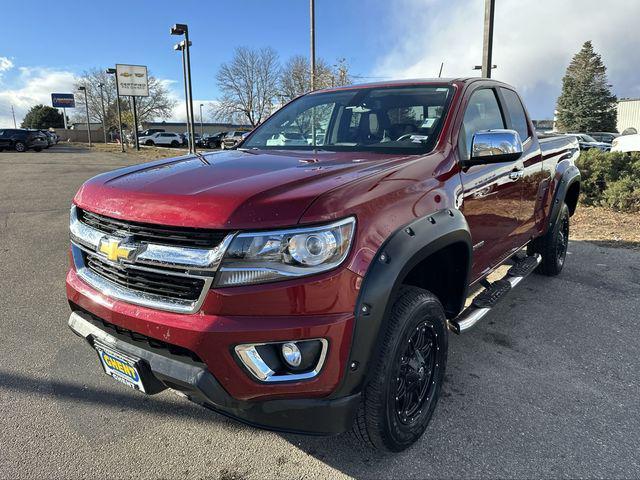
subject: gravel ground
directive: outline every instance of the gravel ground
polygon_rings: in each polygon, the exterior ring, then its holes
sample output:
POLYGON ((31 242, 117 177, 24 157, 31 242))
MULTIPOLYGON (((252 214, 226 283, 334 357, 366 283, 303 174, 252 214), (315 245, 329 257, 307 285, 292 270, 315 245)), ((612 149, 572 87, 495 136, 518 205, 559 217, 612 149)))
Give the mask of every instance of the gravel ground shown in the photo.
POLYGON ((68 238, 67 223, 69 200, 82 181, 95 174, 140 160, 134 157, 61 145, 41 153, 0 153, 0 419, 0 478, 86 477, 115 478, 181 477, 234 479, 255 478, 364 478, 491 477, 640 478, 640 328, 640 254, 635 250, 609 248, 585 242, 571 241, 567 266, 560 278, 531 277, 509 295, 481 325, 460 337, 452 336, 444 395, 426 434, 414 448, 396 456, 382 456, 362 450, 347 437, 316 438, 270 433, 247 427, 187 402, 167 391, 150 398, 126 388, 101 373, 96 354, 66 328, 69 312, 64 293, 68 238))

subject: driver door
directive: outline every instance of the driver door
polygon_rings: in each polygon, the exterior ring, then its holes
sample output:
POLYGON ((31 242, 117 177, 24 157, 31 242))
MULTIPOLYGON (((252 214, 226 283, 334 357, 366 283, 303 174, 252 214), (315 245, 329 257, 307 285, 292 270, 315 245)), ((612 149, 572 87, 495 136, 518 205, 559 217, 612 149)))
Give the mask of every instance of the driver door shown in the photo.
MULTIPOLYGON (((519 248, 518 229, 521 223, 522 201, 522 184, 520 180, 524 168, 521 158, 514 161, 466 167, 460 172, 463 189, 463 196, 461 209, 467 219, 472 237, 473 247, 472 281, 477 280, 489 273, 491 269, 513 253, 519 248)), ((460 159, 469 159, 473 135, 478 131, 507 128, 507 123, 496 92, 491 88, 479 88, 472 93, 467 104, 458 142, 458 154, 460 159)))

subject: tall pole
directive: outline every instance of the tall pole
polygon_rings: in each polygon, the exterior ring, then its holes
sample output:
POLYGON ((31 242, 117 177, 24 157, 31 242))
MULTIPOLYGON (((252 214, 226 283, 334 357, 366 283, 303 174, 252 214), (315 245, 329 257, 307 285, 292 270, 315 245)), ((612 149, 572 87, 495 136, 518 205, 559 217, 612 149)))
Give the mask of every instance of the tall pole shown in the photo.
MULTIPOLYGON (((67 126, 67 119, 66 112, 66 108, 63 107, 62 109, 63 111, 63 117, 65 131, 68 127, 67 126)), ((15 120, 14 118, 14 122, 15 124, 15 120)))
POLYGON ((107 144, 106 123, 106 119, 104 101, 104 96, 103 89, 104 85, 100 82, 98 85, 100 89, 101 102, 102 118, 103 136, 105 145, 107 144))
POLYGON ((185 38, 186 64, 187 82, 189 109, 189 129, 189 140, 192 145, 191 153, 196 153, 195 136, 195 126, 193 110, 192 81, 191 83, 190 51, 190 44, 189 37, 188 28, 186 28, 184 34, 185 38))
POLYGON ((311 91, 315 90, 315 75, 316 71, 315 62, 315 0, 310 0, 310 77, 311 91))
POLYGON ((442 62, 440 68, 438 78, 441 78, 443 68, 444 64, 444 62, 442 62))
POLYGON ((84 92, 85 99, 86 117, 87 124, 88 142, 89 147, 93 146, 92 145, 91 137, 90 122, 89 113, 88 102, 87 91, 86 87, 82 86, 78 89, 84 92))
POLYGON ((487 78, 491 78, 492 60, 493 35, 494 23, 495 0, 485 0, 484 34, 483 41, 482 73, 482 77, 487 78))
POLYGON ((13 117, 14 129, 17 128, 15 116, 15 113, 13 105, 11 105, 12 117, 13 117))
MULTIPOLYGON (((185 94, 186 118, 187 131, 187 135, 190 135, 189 131, 189 127, 190 109, 188 98, 187 79, 186 58, 186 54, 184 46, 184 40, 173 47, 181 52, 182 65, 183 69, 184 88, 185 94)), ((192 148, 192 143, 189 139, 188 145, 189 153, 193 153, 192 148)))
POLYGON ((200 132, 202 138, 204 136, 203 131, 203 115, 202 110, 203 104, 201 104, 199 105, 200 111, 200 132))
POLYGON ((134 143, 136 150, 140 150, 137 127, 138 125, 136 106, 136 98, 135 96, 131 96, 132 100, 133 118, 133 131, 134 143))
POLYGON ((121 152, 124 153, 125 151, 124 142, 124 138, 122 124, 121 105, 120 101, 119 86, 117 75, 117 70, 114 68, 108 68, 105 73, 114 75, 116 86, 116 98, 119 127, 120 142, 121 148, 121 152))

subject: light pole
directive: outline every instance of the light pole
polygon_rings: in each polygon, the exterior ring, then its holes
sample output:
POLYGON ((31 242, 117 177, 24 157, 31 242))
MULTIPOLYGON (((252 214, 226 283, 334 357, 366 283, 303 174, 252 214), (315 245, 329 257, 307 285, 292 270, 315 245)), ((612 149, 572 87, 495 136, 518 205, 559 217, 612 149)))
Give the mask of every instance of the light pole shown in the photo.
POLYGON ((117 105, 117 109, 119 125, 119 130, 121 149, 122 153, 126 152, 125 151, 124 144, 124 140, 122 126, 122 120, 120 102, 119 87, 116 74, 117 72, 115 68, 108 68, 106 71, 107 74, 114 75, 115 80, 116 84, 117 105))
POLYGON ((105 146, 107 143, 106 122, 105 108, 104 103, 104 96, 103 89, 104 85, 103 83, 99 83, 98 85, 100 89, 101 102, 102 118, 102 123, 104 140, 105 146))
MULTIPOLYGON (((186 79, 187 75, 185 53, 185 47, 184 49, 185 41, 183 40, 174 46, 174 50, 181 52, 182 65, 183 69, 184 87, 185 95, 186 117, 187 131, 187 135, 190 136, 189 117, 190 119, 190 107, 188 99, 188 92, 186 79)), ((193 153, 191 140, 189 140, 188 145, 189 149, 189 153, 193 153)))
POLYGON ((310 0, 310 73, 311 77, 310 81, 311 87, 311 91, 315 90, 315 75, 316 71, 315 64, 315 0, 310 0))
POLYGON ((88 142, 90 148, 92 146, 91 137, 90 123, 89 114, 88 102, 87 91, 85 86, 81 86, 77 89, 84 92, 85 101, 86 113, 87 124, 88 142))
POLYGON ((203 104, 201 104, 199 105, 200 111, 200 129, 201 137, 203 137, 203 115, 202 110, 203 104))
MULTIPOLYGON (((190 153, 196 153, 196 148, 194 139, 195 135, 193 108, 192 86, 191 81, 190 54, 190 50, 191 42, 189 41, 188 26, 185 24, 174 24, 170 30, 170 34, 179 36, 184 34, 184 40, 181 44, 183 53, 183 67, 188 116, 187 120, 188 122, 189 148, 190 153)), ((179 50, 179 49, 174 46, 174 49, 179 50)))

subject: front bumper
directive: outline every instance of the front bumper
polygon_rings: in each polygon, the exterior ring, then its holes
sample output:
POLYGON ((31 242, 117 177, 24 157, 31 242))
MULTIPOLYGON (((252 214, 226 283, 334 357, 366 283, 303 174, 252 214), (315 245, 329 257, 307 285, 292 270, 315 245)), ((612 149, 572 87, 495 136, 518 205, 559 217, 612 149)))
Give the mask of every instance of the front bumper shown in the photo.
POLYGON ((192 401, 248 424, 272 430, 307 434, 330 435, 342 433, 350 428, 359 405, 360 394, 334 399, 313 398, 295 399, 282 399, 258 401, 245 401, 234 398, 224 389, 203 363, 187 359, 165 351, 148 348, 129 342, 121 335, 108 333, 103 329, 100 321, 89 314, 74 310, 69 319, 68 325, 74 333, 83 338, 91 345, 97 340, 123 353, 138 357, 153 377, 152 382, 155 386, 155 392, 168 388, 180 391, 192 401))

